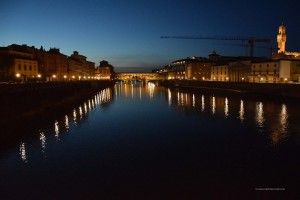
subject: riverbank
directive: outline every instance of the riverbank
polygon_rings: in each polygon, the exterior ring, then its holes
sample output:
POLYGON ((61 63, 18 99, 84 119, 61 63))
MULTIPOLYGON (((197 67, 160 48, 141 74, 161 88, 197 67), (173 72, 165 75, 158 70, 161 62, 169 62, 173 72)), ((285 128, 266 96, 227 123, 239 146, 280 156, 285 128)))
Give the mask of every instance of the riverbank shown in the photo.
POLYGON ((222 93, 243 94, 248 95, 252 95, 257 96, 257 95, 265 97, 278 98, 300 99, 300 84, 290 84, 256 83, 252 83, 230 82, 221 82, 203 81, 181 80, 164 80, 157 83, 162 86, 183 89, 187 90, 208 91, 212 91, 222 93))
POLYGON ((32 121, 38 121, 39 124, 43 124, 43 121, 46 121, 56 116, 60 113, 64 113, 99 91, 108 87, 114 86, 112 81, 82 81, 80 82, 54 82, 48 83, 26 84, 6 84, 0 85, 0 123, 1 131, 0 138, 2 141, 15 136, 18 135, 18 130, 29 129, 28 124, 35 123, 32 121))

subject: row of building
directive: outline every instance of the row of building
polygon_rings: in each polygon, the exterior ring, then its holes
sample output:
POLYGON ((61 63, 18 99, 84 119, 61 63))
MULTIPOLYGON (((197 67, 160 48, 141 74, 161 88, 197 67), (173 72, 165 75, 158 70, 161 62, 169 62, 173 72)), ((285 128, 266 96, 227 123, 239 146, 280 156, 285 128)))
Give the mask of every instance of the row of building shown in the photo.
POLYGON ((242 57, 224 56, 218 55, 215 51, 207 58, 199 57, 195 57, 177 60, 172 63, 172 65, 165 66, 164 69, 156 71, 160 74, 160 79, 177 79, 211 81, 249 82, 279 83, 296 82, 300 82, 300 52, 288 52, 285 50, 286 36, 286 29, 284 25, 280 25, 277 37, 278 48, 278 52, 272 55, 272 59, 268 59, 260 57, 242 57))
POLYGON ((7 47, 0 47, 0 80, 5 81, 11 80, 27 81, 57 81, 78 80, 101 79, 111 79, 111 75, 113 74, 113 67, 106 61, 101 61, 99 66, 95 68, 95 63, 87 60, 87 57, 81 55, 75 50, 71 56, 63 55, 58 48, 50 48, 50 50, 46 51, 42 47, 39 49, 25 45, 18 45, 14 44, 7 47))

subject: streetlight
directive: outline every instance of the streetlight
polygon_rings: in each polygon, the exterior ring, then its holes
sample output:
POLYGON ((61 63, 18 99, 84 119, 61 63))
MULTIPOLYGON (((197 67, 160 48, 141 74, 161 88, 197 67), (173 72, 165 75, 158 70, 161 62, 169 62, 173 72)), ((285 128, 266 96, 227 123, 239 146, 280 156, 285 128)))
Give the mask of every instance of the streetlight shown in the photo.
POLYGON ((18 72, 16 75, 17 78, 20 78, 21 76, 18 72))

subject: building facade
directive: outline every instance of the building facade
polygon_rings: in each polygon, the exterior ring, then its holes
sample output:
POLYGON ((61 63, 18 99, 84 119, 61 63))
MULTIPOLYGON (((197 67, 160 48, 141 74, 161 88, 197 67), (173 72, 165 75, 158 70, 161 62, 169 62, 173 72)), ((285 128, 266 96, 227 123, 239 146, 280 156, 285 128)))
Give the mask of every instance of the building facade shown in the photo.
POLYGON ((191 80, 197 80, 206 81, 211 80, 211 71, 212 67, 214 64, 215 63, 211 61, 204 59, 206 60, 199 60, 196 62, 192 62, 186 65, 186 79, 191 80))
POLYGON ((25 45, 18 45, 14 44, 7 47, 0 48, 0 80, 11 80, 17 76, 18 73, 18 78, 24 80, 37 78, 41 81, 57 81, 80 80, 86 80, 94 78, 95 74, 95 63, 86 60, 85 56, 81 55, 76 51, 69 57, 61 53, 58 48, 52 48, 51 47, 49 51, 45 51, 42 47, 39 49, 25 45))
POLYGON ((5 47, 0 49, 0 73, 1 71, 0 78, 3 80, 15 80, 25 82, 35 79, 40 78, 38 61, 34 59, 34 55, 31 53, 24 52, 17 50, 15 50, 9 47, 5 47))
POLYGON ((214 81, 229 81, 229 65, 227 64, 223 64, 225 65, 220 65, 212 66, 211 69, 211 80, 214 81))
POLYGON ((102 60, 100 63, 99 67, 96 68, 96 70, 95 75, 96 79, 101 80, 110 80, 112 77, 113 70, 112 66, 107 62, 109 61, 102 60))

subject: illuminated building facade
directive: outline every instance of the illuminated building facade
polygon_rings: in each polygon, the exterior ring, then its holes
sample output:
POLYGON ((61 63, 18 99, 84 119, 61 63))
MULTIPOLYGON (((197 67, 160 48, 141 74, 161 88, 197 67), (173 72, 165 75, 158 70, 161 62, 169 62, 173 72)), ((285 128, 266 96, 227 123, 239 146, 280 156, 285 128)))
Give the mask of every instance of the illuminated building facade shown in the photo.
POLYGON ((295 82, 299 82, 300 80, 300 60, 280 59, 282 60, 271 60, 263 62, 256 62, 252 63, 251 69, 251 73, 249 76, 249 81, 252 82, 273 83, 280 83, 295 82))
POLYGON ((102 60, 100 63, 99 67, 97 67, 95 74, 96 79, 101 80, 110 80, 112 76, 113 71, 113 67, 107 62, 108 61, 102 60))
POLYGON ((270 83, 274 83, 279 82, 279 77, 280 61, 272 60, 267 60, 269 61, 261 62, 253 62, 251 65, 251 72, 248 77, 249 78, 249 82, 254 82, 259 83, 259 82, 263 83, 267 82, 270 83))
POLYGON ((25 45, 18 45, 14 44, 7 47, 0 48, 0 80, 12 80, 16 78, 16 74, 18 74, 17 78, 25 80, 33 78, 38 78, 38 80, 49 81, 56 81, 79 80, 86 80, 94 78, 95 74, 95 63, 86 60, 86 57, 81 55, 76 51, 69 57, 61 53, 58 48, 52 48, 51 47, 49 51, 45 51, 42 47, 39 49, 25 45))
POLYGON ((51 48, 48 52, 44 51, 42 51, 38 52, 39 56, 39 60, 41 64, 41 73, 43 76, 44 80, 49 81, 60 81, 65 80, 68 74, 68 59, 66 55, 60 53, 60 50, 56 48, 51 48))
POLYGON ((76 51, 74 51, 72 55, 68 58, 68 66, 69 80, 86 80, 90 79, 95 76, 95 63, 88 61, 87 61, 85 56, 81 55, 76 51))
POLYGON ((173 66, 169 69, 168 78, 168 79, 191 80, 208 80, 210 79, 210 75, 211 67, 214 63, 209 60, 205 58, 197 57, 191 57, 193 58, 189 58, 177 60, 173 62, 173 66))
POLYGON ((229 73, 227 72, 229 72, 228 67, 229 69, 228 65, 216 65, 211 68, 211 80, 214 81, 229 81, 229 76, 228 78, 229 73))
POLYGON ((39 70, 38 61, 34 59, 34 55, 31 53, 24 52, 13 49, 9 47, 5 47, 0 49, 0 65, 1 79, 6 80, 18 79, 21 81, 25 82, 32 79, 39 78, 39 70))
POLYGON ((192 62, 186 65, 186 79, 191 80, 197 80, 206 81, 211 79, 211 68, 214 64, 214 62, 208 61, 207 59, 205 60, 200 60, 197 62, 192 62))

